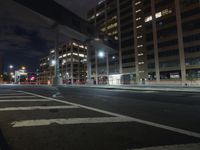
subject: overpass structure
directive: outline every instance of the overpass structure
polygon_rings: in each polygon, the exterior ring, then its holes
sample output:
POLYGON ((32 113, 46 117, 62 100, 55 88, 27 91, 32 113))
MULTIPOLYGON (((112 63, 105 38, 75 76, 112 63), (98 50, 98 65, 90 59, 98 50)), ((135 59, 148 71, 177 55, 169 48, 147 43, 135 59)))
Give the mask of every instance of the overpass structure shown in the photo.
MULTIPOLYGON (((102 32, 98 30, 92 25, 88 22, 57 3, 55 0, 31 0, 33 1, 27 0, 12 0, 15 2, 27 8, 34 13, 43 19, 50 25, 51 29, 55 29, 56 31, 61 33, 72 39, 75 39, 87 44, 88 46, 88 75, 89 81, 91 78, 91 61, 90 63, 91 55, 91 48, 96 49, 103 49, 106 51, 112 51, 117 49, 118 45, 116 41, 102 32)), ((59 71, 59 67, 57 64, 55 70, 56 78, 58 78, 57 76, 59 71)), ((55 48, 57 48, 57 44, 56 43, 55 48)))

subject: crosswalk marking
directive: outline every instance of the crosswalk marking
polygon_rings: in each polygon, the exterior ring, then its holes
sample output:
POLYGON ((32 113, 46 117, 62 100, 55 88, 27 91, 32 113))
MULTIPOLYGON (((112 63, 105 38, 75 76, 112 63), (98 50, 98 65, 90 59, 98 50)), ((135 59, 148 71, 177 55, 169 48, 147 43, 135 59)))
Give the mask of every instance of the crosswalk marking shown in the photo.
POLYGON ((4 100, 6 99, 0 99, 0 103, 7 102, 46 102, 51 101, 53 100, 43 99, 12 99, 6 100, 8 99, 4 100))
POLYGON ((25 93, 2 93, 4 94, 0 93, 0 97, 3 96, 19 96, 17 95, 23 96, 27 96, 23 94, 25 93))
POLYGON ((191 131, 178 128, 177 128, 170 126, 157 123, 140 119, 138 118, 128 116, 115 113, 99 109, 83 105, 70 102, 56 99, 55 98, 51 98, 28 92, 25 92, 23 93, 28 94, 42 98, 45 98, 50 99, 54 101, 59 102, 61 103, 70 105, 75 106, 89 110, 95 111, 98 112, 109 115, 113 116, 118 117, 126 118, 127 122, 135 122, 146 125, 162 129, 170 131, 177 133, 183 134, 189 136, 197 138, 200 138, 200 133, 191 131))
MULTIPOLYGON (((60 119, 40 120, 24 120, 16 122, 16 121, 12 123, 19 123, 14 127, 18 126, 22 126, 27 123, 30 127, 31 125, 35 126, 40 125, 48 125, 52 123, 63 124, 71 124, 90 123, 102 123, 121 122, 135 122, 146 125, 155 127, 182 134, 193 137, 200 138, 200 133, 194 132, 187 130, 177 128, 161 124, 144 120, 137 118, 132 117, 111 112, 86 106, 84 105, 74 103, 53 98, 48 97, 28 92, 21 91, 21 93, 28 95, 29 96, 7 96, 8 97, 17 98, 15 97, 24 98, 29 98, 33 97, 37 98, 50 100, 56 102, 58 102, 67 105, 61 106, 41 106, 21 107, 14 107, 0 108, 0 111, 13 111, 30 110, 45 109, 43 110, 56 109, 66 109, 81 108, 86 109, 92 111, 98 112, 104 114, 109 115, 112 117, 90 118, 76 118, 60 119)), ((2 97, 5 98, 6 96, 0 96, 0 101, 2 97)))
POLYGON ((16 121, 12 123, 11 122, 12 127, 22 127, 39 126, 45 126, 50 125, 55 123, 61 125, 78 124, 87 124, 104 123, 108 123, 125 122, 129 122, 130 120, 126 118, 118 117, 96 117, 91 118, 76 118, 60 119, 48 119, 32 120, 16 121))
POLYGON ((45 110, 54 109, 65 109, 80 108, 76 106, 32 106, 30 107, 14 107, 0 108, 0 111, 15 111, 30 110, 34 110, 41 109, 45 110))
POLYGON ((174 145, 163 146, 151 147, 147 148, 133 149, 126 149, 129 150, 200 150, 200 143, 191 143, 193 144, 188 144, 174 145))
POLYGON ((36 97, 31 95, 27 95, 25 96, 0 96, 0 99, 7 98, 31 98, 36 97))

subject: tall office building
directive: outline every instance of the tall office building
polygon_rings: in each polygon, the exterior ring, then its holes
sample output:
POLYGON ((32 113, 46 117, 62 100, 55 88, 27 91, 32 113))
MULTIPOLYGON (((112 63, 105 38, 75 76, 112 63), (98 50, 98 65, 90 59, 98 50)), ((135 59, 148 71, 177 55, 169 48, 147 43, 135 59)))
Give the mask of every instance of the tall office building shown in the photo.
MULTIPOLYGON (((123 75, 124 81, 135 80, 137 83, 146 81, 154 83, 173 82, 182 83, 186 83, 188 78, 200 78, 200 21, 200 4, 199 0, 104 0, 88 13, 88 17, 90 22, 99 28, 102 24, 107 24, 108 20, 105 15, 99 15, 99 12, 105 12, 102 14, 107 14, 109 10, 113 7, 113 16, 116 16, 117 20, 116 20, 118 28, 118 37, 120 48, 120 54, 119 54, 121 65, 121 72, 123 75), (108 3, 114 3, 110 7, 108 7, 108 3), (98 10, 101 5, 101 11, 98 10)), ((106 31, 102 30, 104 33, 110 33, 106 31)))
MULTIPOLYGON (((135 20, 136 24, 134 29, 136 33, 136 48, 143 46, 147 56, 144 62, 147 66, 147 71, 143 70, 148 73, 148 77, 150 81, 154 80, 158 83, 169 82, 186 83, 188 79, 192 77, 196 78, 200 77, 200 44, 199 46, 200 38, 200 19, 199 21, 200 9, 199 0, 170 0, 166 1, 162 0, 140 0, 134 2, 135 10, 134 12, 135 16, 135 20), (142 45, 138 39, 141 34, 142 45)), ((139 62, 143 62, 138 56, 139 62)), ((140 49, 137 50, 139 53, 140 49)))
POLYGON ((130 76, 134 74, 135 70, 134 48, 133 27, 133 13, 132 6, 132 2, 129 0, 106 0, 99 2, 97 6, 89 11, 88 14, 88 20, 90 23, 94 25, 103 32, 107 33, 108 35, 112 37, 116 40, 119 41, 119 54, 114 55, 118 55, 119 67, 119 73, 124 74, 121 78, 121 83, 125 83, 130 82, 130 76))
MULTIPOLYGON (((77 41, 72 40, 72 41, 63 44, 59 46, 58 50, 59 68, 59 76, 62 77, 64 83, 84 83, 86 82, 87 70, 87 46, 77 41)), ((56 61, 55 60, 55 49, 51 49, 48 56, 45 57, 40 60, 40 66, 39 73, 38 82, 42 84, 48 84, 46 83, 52 84, 55 73, 55 65, 56 61)))

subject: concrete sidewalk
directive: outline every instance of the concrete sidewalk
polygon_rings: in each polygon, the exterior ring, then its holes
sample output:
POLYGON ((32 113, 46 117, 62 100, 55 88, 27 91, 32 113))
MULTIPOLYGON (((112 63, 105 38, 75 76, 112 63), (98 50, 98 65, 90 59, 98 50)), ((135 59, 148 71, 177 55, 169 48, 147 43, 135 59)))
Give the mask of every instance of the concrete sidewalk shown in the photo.
POLYGON ((112 85, 91 85, 87 84, 85 85, 63 85, 63 87, 75 87, 90 88, 94 88, 111 89, 115 89, 126 90, 130 90, 147 91, 164 91, 169 92, 167 91, 176 92, 193 92, 197 93, 199 92, 200 94, 200 87, 193 87, 177 86, 172 86, 166 85, 168 86, 162 85, 151 85, 153 86, 145 85, 115 85, 116 86, 112 85))

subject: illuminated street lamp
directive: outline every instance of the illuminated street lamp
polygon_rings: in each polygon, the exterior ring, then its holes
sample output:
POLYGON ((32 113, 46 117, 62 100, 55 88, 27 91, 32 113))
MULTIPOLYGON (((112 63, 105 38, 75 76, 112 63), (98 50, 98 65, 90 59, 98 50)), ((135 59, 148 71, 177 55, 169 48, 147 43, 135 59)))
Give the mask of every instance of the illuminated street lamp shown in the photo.
POLYGON ((99 59, 100 58, 104 58, 105 57, 105 53, 103 51, 99 51, 98 54, 99 59))
POLYGON ((14 74, 12 71, 14 67, 13 65, 9 65, 10 73, 9 80, 10 78, 10 84, 12 81, 12 77, 14 74))
POLYGON ((55 66, 56 64, 56 60, 52 60, 51 62, 51 66, 55 66))
POLYGON ((104 51, 98 51, 98 53, 96 49, 95 62, 96 66, 95 64, 96 72, 96 84, 98 84, 98 58, 96 57, 102 58, 106 57, 106 68, 107 78, 109 74, 109 63, 108 52, 105 53, 104 51))
POLYGON ((22 66, 21 70, 22 68, 22 70, 26 70, 26 67, 22 66))
POLYGON ((9 68, 12 69, 15 67, 13 65, 9 65, 9 68))

